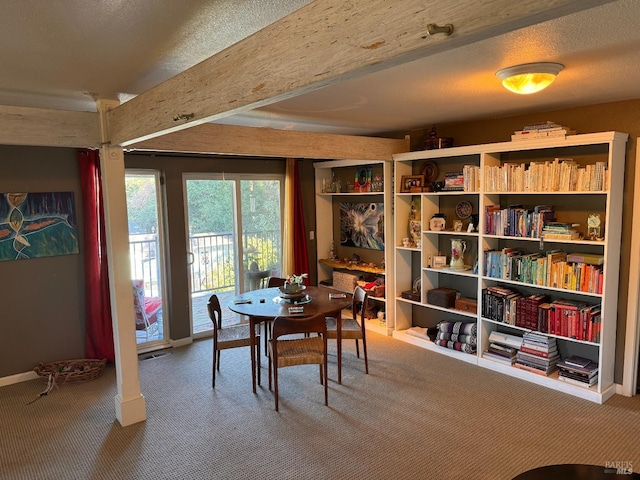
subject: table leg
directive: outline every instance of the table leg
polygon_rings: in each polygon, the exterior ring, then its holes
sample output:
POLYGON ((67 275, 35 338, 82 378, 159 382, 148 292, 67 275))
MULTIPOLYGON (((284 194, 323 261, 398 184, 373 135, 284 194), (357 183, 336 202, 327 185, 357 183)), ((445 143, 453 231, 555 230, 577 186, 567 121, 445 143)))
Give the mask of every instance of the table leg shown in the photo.
POLYGON ((250 316, 249 318, 250 326, 250 346, 252 382, 253 392, 255 395, 256 391, 256 366, 255 343, 255 322, 254 317, 250 316))
POLYGON ((337 357, 338 369, 338 383, 341 384, 342 359, 342 310, 336 312, 335 319, 336 317, 336 327, 337 335, 336 333, 337 341, 337 353, 338 359, 337 357))

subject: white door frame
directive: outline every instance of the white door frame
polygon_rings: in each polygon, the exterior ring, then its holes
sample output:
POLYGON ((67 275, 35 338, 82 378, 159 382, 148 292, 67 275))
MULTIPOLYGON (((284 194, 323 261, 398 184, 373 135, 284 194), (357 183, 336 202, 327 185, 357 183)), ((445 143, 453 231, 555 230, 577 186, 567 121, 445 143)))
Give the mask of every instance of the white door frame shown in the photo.
POLYGON ((636 141, 636 158, 635 169, 634 198, 632 212, 632 230, 630 260, 630 267, 627 297, 627 311, 623 376, 622 394, 626 396, 632 396, 636 394, 638 372, 640 333, 639 319, 640 311, 640 248, 636 247, 640 244, 640 158, 639 137, 636 141))

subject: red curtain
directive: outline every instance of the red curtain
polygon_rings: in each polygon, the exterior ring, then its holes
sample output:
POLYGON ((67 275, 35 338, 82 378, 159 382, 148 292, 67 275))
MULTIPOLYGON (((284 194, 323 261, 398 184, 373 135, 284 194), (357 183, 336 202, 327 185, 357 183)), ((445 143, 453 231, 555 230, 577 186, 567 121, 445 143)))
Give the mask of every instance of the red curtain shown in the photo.
MULTIPOLYGON (((302 195, 300 182, 299 169, 299 161, 296 159, 294 167, 294 233, 293 237, 294 259, 294 271, 296 274, 309 273, 308 251, 307 249, 306 232, 304 217, 302 195)), ((305 280, 308 284, 308 279, 305 280)))
POLYGON ((110 297, 103 201, 99 152, 95 150, 80 149, 78 153, 79 170, 82 193, 84 233, 85 278, 85 350, 87 358, 107 359, 110 363, 115 361, 113 330, 110 303, 110 297))

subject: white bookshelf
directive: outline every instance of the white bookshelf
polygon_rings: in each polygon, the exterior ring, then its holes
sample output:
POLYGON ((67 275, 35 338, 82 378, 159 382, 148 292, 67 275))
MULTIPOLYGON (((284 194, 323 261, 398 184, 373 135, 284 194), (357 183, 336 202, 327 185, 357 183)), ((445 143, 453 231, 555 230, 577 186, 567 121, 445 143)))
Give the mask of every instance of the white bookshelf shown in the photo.
POLYGON ((367 329, 386 335, 392 335, 395 303, 387 300, 393 292, 394 258, 392 245, 394 240, 392 211, 393 191, 393 161, 351 159, 319 162, 314 163, 315 173, 316 213, 316 231, 318 283, 331 281, 334 269, 359 276, 373 275, 384 276, 385 282, 385 296, 381 297, 368 296, 369 302, 374 303, 377 308, 385 311, 385 322, 381 323, 377 318, 367 319, 365 323, 367 329), (339 203, 375 203, 382 203, 384 207, 384 241, 385 249, 381 251, 362 248, 350 247, 341 247, 339 223, 339 203), (356 172, 363 167, 372 169, 372 176, 380 175, 383 180, 383 191, 377 192, 370 191, 366 192, 346 191, 348 182, 354 183, 356 172), (374 268, 353 266, 334 266, 326 263, 332 242, 339 260, 350 257, 356 252, 364 262, 376 264, 374 268), (342 180, 343 192, 323 192, 323 187, 329 184, 334 176, 342 180), (384 258, 385 268, 380 270, 382 260, 384 258))
POLYGON ((614 374, 623 193, 626 143, 628 135, 616 131, 556 138, 478 145, 398 154, 394 155, 395 169, 395 296, 395 325, 393 336, 399 339, 486 368, 598 403, 602 403, 615 393, 614 374), (548 376, 532 373, 483 357, 491 332, 497 331, 520 336, 528 329, 482 317, 482 290, 493 285, 514 289, 525 295, 542 292, 552 300, 573 300, 591 305, 600 304, 602 312, 600 339, 596 342, 549 334, 556 339, 561 356, 581 355, 599 363, 598 383, 592 387, 574 385, 558 380, 557 371, 548 376), (479 166, 481 178, 490 168, 508 163, 518 164, 527 171, 533 162, 551 162, 556 158, 573 159, 580 167, 606 161, 608 183, 602 191, 540 191, 500 189, 505 191, 486 191, 482 179, 478 191, 404 193, 400 190, 402 175, 419 175, 425 161, 437 163, 440 182, 445 173, 459 171, 467 164, 479 166), (558 249, 569 253, 580 252, 593 253, 604 257, 602 292, 584 292, 486 276, 484 252, 507 247, 532 253, 558 249), (531 209, 537 205, 548 204, 554 207, 557 221, 580 224, 576 229, 587 236, 586 218, 589 213, 599 213, 602 219, 603 235, 601 240, 582 239, 542 241, 538 238, 517 237, 506 235, 485 234, 485 206, 498 205, 502 208, 516 204, 531 209), (433 327, 441 320, 476 322, 478 333, 477 354, 467 354, 439 347, 428 340, 408 335, 407 330, 414 326, 433 327), (478 299, 478 312, 470 313, 428 304, 426 291, 439 287, 455 288, 462 296, 478 299), (428 264, 429 256, 440 253, 450 259, 452 238, 464 240, 468 246, 464 262, 477 266, 477 270, 458 270, 435 268, 428 264), (402 240, 406 235, 412 201, 420 203, 422 231, 420 248, 402 246, 402 240), (457 220, 456 205, 462 201, 470 202, 479 218, 478 232, 466 232, 468 219, 463 220, 463 232, 451 231, 453 220, 457 220), (429 231, 429 221, 434 213, 444 213, 447 218, 447 231, 429 231), (401 293, 411 289, 418 277, 421 284, 420 301, 403 298, 401 293))

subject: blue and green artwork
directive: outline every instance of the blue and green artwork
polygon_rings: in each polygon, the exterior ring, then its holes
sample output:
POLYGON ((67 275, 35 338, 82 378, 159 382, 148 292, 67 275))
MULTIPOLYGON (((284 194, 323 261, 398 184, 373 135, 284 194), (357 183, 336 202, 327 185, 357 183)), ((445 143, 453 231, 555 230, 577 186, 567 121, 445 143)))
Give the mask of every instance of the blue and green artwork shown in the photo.
POLYGON ((73 192, 51 192, 47 193, 10 193, 0 194, 0 261, 25 259, 78 253, 78 236, 76 224, 74 196, 73 192))

